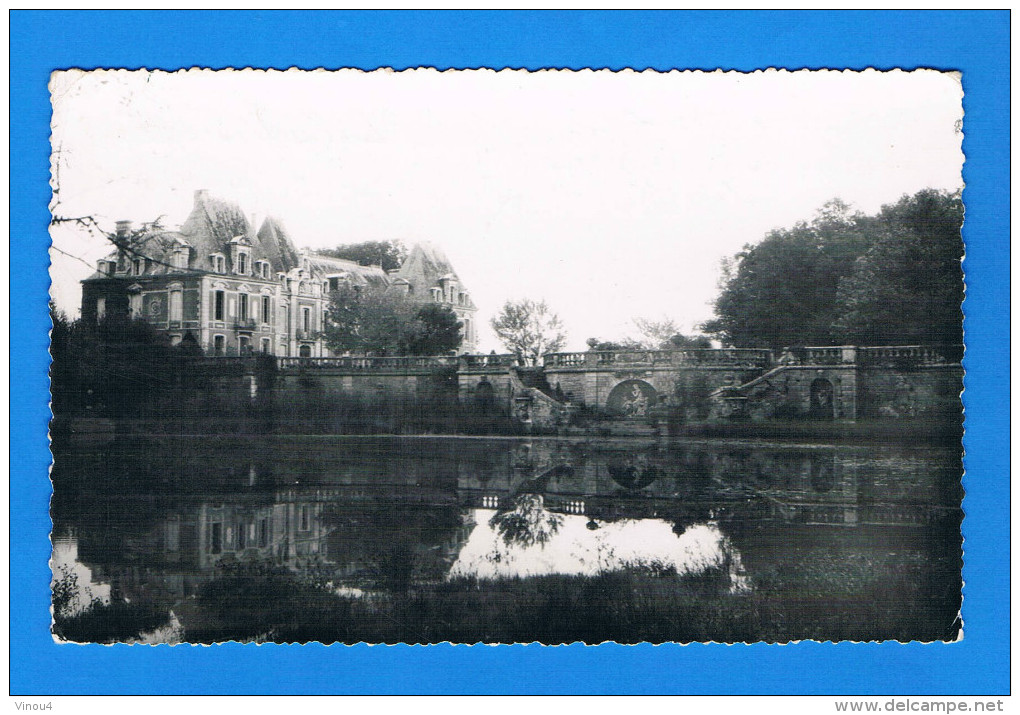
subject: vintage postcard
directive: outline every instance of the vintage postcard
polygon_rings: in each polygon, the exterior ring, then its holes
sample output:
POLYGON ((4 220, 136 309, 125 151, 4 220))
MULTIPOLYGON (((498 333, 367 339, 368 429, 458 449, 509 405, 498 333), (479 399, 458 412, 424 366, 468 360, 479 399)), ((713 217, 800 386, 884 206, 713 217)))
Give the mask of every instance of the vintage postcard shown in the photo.
POLYGON ((60 643, 741 643, 801 641, 955 641, 962 638, 962 507, 963 94, 959 73, 935 71, 612 72, 608 71, 146 71, 69 69, 52 74, 52 635, 60 643))

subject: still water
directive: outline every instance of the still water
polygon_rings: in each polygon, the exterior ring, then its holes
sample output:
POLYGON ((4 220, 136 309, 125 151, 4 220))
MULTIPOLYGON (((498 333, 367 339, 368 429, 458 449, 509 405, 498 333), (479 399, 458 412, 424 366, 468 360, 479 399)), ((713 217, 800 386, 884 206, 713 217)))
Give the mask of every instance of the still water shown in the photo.
POLYGON ((604 642, 851 640, 954 640, 960 636, 961 498, 959 451, 913 445, 838 446, 708 440, 663 446, 646 442, 451 438, 311 437, 232 440, 123 440, 62 451, 55 456, 53 512, 54 632, 61 639, 83 642, 214 642, 223 641, 330 642, 604 642))

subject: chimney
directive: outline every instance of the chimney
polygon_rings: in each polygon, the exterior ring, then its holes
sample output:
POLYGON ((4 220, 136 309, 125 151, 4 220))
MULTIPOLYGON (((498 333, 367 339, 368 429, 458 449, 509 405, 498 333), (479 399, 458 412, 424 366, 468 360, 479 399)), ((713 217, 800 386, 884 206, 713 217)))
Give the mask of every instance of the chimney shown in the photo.
POLYGON ((120 220, 116 222, 116 234, 117 238, 124 238, 131 232, 133 225, 131 220, 120 220))

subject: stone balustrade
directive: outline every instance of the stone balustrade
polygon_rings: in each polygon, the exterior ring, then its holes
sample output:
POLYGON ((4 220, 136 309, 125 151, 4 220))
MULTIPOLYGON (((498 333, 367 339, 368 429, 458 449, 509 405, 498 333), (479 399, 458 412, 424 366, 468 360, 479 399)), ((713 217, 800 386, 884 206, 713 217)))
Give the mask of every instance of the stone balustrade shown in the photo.
MULTIPOLYGON (((946 351, 926 346, 885 346, 879 347, 825 346, 803 348, 781 351, 778 356, 765 349, 624 350, 551 353, 543 357, 543 368, 595 369, 621 367, 700 367, 767 368, 787 365, 812 366, 829 366, 902 367, 944 365, 957 362, 946 357, 946 351)), ((512 354, 479 354, 458 356, 342 357, 276 357, 277 365, 281 370, 308 370, 331 369, 370 373, 422 372, 444 367, 465 370, 504 370, 519 366, 518 357, 512 354)), ((198 362, 219 368, 254 367, 255 356, 199 358, 198 362)), ((948 350, 954 355, 962 349, 958 346, 948 350)))
POLYGON ((772 351, 761 349, 684 349, 682 350, 641 350, 595 351, 568 353, 551 353, 543 357, 544 368, 592 368, 622 366, 668 366, 673 367, 686 366, 725 367, 768 367, 772 362, 772 351))
POLYGON ((417 372, 428 371, 439 368, 480 369, 507 369, 518 364, 515 355, 491 355, 434 356, 366 357, 350 356, 313 358, 291 357, 277 357, 278 367, 282 370, 320 370, 327 369, 369 373, 376 372, 417 372))
POLYGON ((859 361, 863 365, 871 366, 930 365, 943 365, 949 362, 942 350, 928 346, 884 346, 880 347, 866 347, 858 348, 860 355, 859 361))

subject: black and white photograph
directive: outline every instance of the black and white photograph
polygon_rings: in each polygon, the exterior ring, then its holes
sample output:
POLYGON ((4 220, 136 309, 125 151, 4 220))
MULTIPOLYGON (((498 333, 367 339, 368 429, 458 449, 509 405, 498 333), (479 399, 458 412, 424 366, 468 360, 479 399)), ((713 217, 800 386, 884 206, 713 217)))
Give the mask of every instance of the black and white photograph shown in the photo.
POLYGON ((368 643, 373 644, 951 642, 962 640, 963 495, 964 97, 960 73, 947 71, 357 70, 63 70, 51 74, 51 266, 52 636, 60 644, 368 643))

